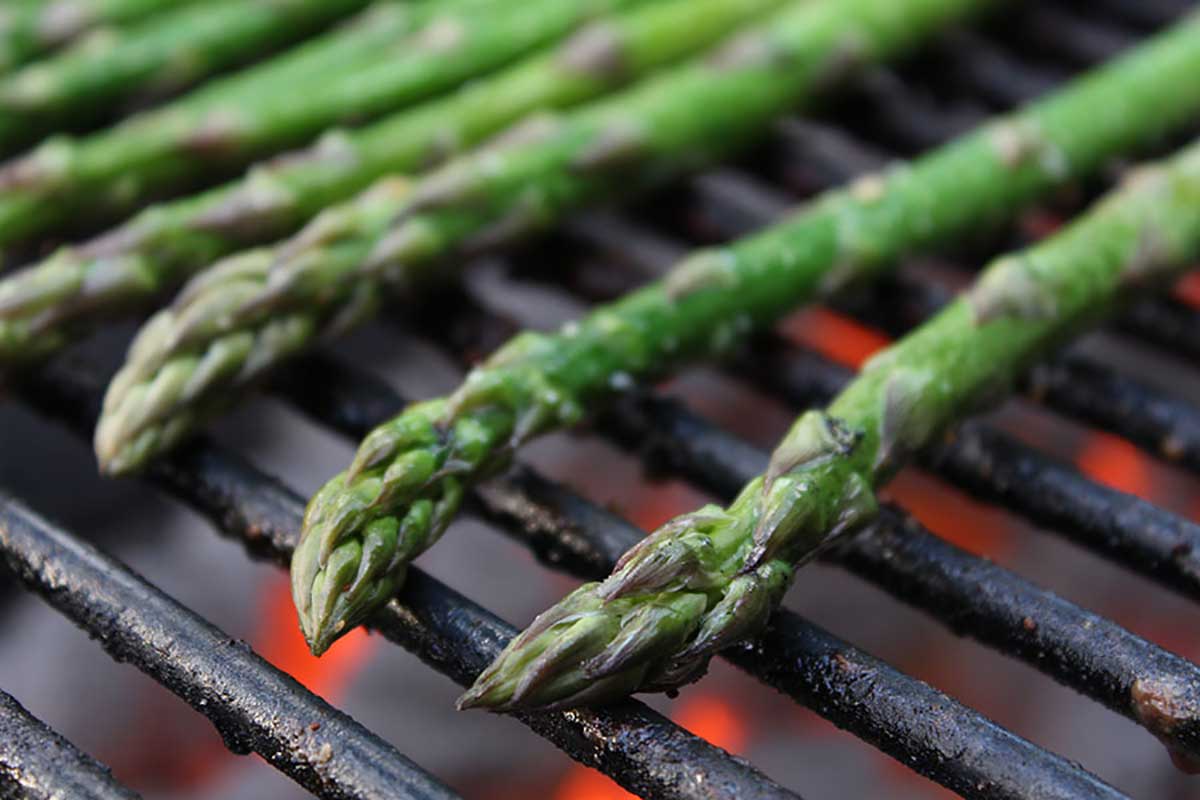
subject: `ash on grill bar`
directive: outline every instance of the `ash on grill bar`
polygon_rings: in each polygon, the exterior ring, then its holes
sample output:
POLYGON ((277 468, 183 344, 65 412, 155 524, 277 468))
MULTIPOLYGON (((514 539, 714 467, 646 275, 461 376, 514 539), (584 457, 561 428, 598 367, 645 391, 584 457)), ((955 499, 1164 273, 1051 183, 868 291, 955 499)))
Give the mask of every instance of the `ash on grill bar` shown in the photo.
POLYGON ((1200 150, 1200 8, 1187 0, 225 0, 11 0, 0 7, 0 441, 0 798, 704 798, 940 797, 1054 799, 1200 797, 1200 378, 1200 150))

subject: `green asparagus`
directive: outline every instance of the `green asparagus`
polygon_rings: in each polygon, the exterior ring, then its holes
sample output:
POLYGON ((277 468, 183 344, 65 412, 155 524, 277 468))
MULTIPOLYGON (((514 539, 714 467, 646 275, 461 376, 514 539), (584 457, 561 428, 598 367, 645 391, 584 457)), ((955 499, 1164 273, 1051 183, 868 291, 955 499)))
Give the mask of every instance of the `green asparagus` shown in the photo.
POLYGON ((548 224, 587 201, 618 193, 637 181, 656 182, 736 146, 763 129, 769 120, 849 68, 896 55, 942 27, 988 4, 988 0, 904 0, 902 5, 876 0, 837 3, 795 2, 704 56, 564 117, 539 116, 497 142, 422 179, 414 189, 393 180, 353 202, 327 210, 295 238, 274 249, 245 254, 197 278, 171 310, 154 318, 138 336, 125 366, 112 383, 95 439, 101 468, 112 474, 136 470, 224 407, 272 365, 372 314, 384 292, 436 277, 450 255, 460 256, 548 224))
MULTIPOLYGON (((371 50, 350 51, 345 64, 296 85, 295 69, 279 70, 267 65, 203 88, 161 108, 133 117, 114 128, 83 138, 57 137, 0 170, 0 248, 44 232, 78 216, 100 221, 121 215, 146 199, 232 169, 278 149, 302 143, 334 124, 374 117, 455 86, 562 35, 593 15, 646 0, 505 0, 479 10, 480 1, 441 0, 437 2, 387 5, 383 23, 403 30, 419 19, 427 24, 410 35, 371 50)), ((346 35, 353 39, 379 37, 378 28, 357 28, 346 35)))
POLYGON ((50 0, 46 2, 32 2, 28 0, 9 0, 0 10, 0 74, 37 56, 65 44, 98 27, 131 23, 188 4, 194 4, 198 0, 50 0))
POLYGON ((804 413, 774 452, 767 473, 748 484, 728 509, 710 505, 671 521, 630 550, 605 581, 583 586, 533 622, 461 698, 460 707, 478 706, 498 710, 576 706, 614 700, 636 691, 670 689, 699 675, 712 654, 761 630, 790 581, 793 570, 838 536, 861 528, 877 511, 874 492, 913 454, 967 415, 1008 395, 1015 379, 1036 360, 1080 330, 1105 318, 1132 292, 1160 285, 1186 271, 1200 254, 1200 145, 1199 141, 1167 163, 1134 171, 1119 189, 1060 234, 1033 248, 995 260, 965 296, 873 359, 826 410, 804 413))
MULTIPOLYGON (((566 133, 538 149, 551 168, 520 169, 502 187, 512 195, 505 213, 474 219, 453 206, 466 197, 478 208, 486 205, 474 182, 484 165, 470 164, 447 172, 410 203, 402 224, 376 244, 366 264, 394 286, 393 269, 410 281, 421 257, 443 252, 447 231, 471 248, 548 221, 576 203, 634 179, 630 166, 640 166, 656 179, 674 173, 750 138, 767 120, 848 67, 895 55, 942 26, 980 9, 981 4, 851 2, 795 7, 733 40, 708 60, 669 75, 566 126, 566 133)), ((458 507, 465 485, 502 466, 516 447, 537 433, 574 422, 582 415, 586 390, 573 393, 546 372, 563 365, 582 381, 597 379, 606 389, 622 385, 629 371, 647 371, 652 354, 639 346, 641 320, 630 323, 613 313, 598 315, 592 328, 565 331, 560 352, 551 339, 527 336, 497 356, 453 398, 420 403, 367 439, 350 471, 334 479, 312 500, 293 566, 293 589, 303 629, 313 651, 320 653, 394 591, 403 580, 407 563, 439 537, 458 507), (588 334, 612 346, 610 354, 587 344, 588 334)))
POLYGON ((309 151, 285 156, 252 172, 245 180, 145 211, 120 228, 81 247, 63 249, 44 262, 0 280, 0 367, 30 364, 47 357, 103 319, 148 306, 162 293, 223 254, 290 234, 324 207, 348 197, 385 173, 414 171, 470 146, 533 111, 575 105, 708 45, 731 27, 780 4, 784 0, 663 0, 584 27, 563 42, 493 76, 474 81, 455 94, 398 113, 362 130, 331 132, 309 151))
POLYGON ((260 57, 264 52, 310 34, 347 13, 365 7, 369 0, 217 0, 161 14, 128 29, 98 31, 53 57, 28 66, 0 80, 0 153, 10 152, 37 139, 41 133, 94 122, 115 103, 159 97, 176 92, 224 68, 260 57))
MULTIPOLYGON (((526 333, 499 351, 451 396, 418 404, 367 436, 349 472, 336 477, 312 500, 293 566, 293 591, 312 649, 320 652, 402 582, 406 564, 435 541, 456 509, 464 486, 497 469, 528 438, 569 424, 609 393, 691 358, 720 352, 749 327, 767 325, 794 307, 855 280, 868 280, 908 254, 1001 221, 1025 204, 1072 179, 1093 173, 1107 161, 1192 122, 1200 110, 1200 85, 1190 78, 1200 71, 1200 15, 1015 116, 997 122, 918 161, 817 200, 780 225, 724 249, 703 252, 687 260, 669 278, 599 310, 555 335, 526 333)), ((139 401, 164 396, 171 375, 164 371, 153 395, 144 386, 139 401)))

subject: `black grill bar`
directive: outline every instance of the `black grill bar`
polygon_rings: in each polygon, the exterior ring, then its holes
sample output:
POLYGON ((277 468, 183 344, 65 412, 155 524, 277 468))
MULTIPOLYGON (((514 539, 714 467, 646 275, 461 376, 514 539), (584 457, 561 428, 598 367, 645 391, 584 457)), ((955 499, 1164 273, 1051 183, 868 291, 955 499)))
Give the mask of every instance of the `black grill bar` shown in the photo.
MULTIPOLYGON (((949 481, 983 499, 1000 503, 1126 567, 1144 574, 1192 598, 1200 600, 1200 526, 1151 503, 1101 485, 1008 436, 973 422, 961 426, 957 439, 928 451, 922 460, 949 481)), ((1029 393, 1054 409, 1115 432, 1171 462, 1190 466, 1200 449, 1200 413, 1189 406, 1082 357, 1057 358, 1034 371, 1029 393)), ((742 355, 727 360, 727 369, 800 408, 826 404, 854 376, 852 371, 768 333, 757 337, 742 355)), ((683 249, 638 226, 609 215, 591 215, 570 226, 572 236, 609 254, 641 275, 659 274, 678 258, 683 249)), ((855 315, 898 335, 930 315, 948 300, 949 295, 923 283, 900 276, 855 302, 839 304, 855 315)), ((597 300, 595 281, 582 275, 587 269, 575 270, 573 289, 597 300)), ((759 198, 753 207, 739 207, 743 219, 763 209, 769 200, 759 198)), ((610 267, 607 290, 625 291, 629 284, 615 286, 610 267)))
POLYGON ((31 800, 137 800, 141 796, 116 781, 109 770, 32 715, 7 693, 0 691, 0 798, 31 800))
POLYGON ((1193 362, 1200 363, 1200 312, 1176 300, 1157 298, 1148 298, 1135 303, 1117 324, 1119 329, 1138 338, 1156 345, 1175 356, 1188 359, 1193 362))
MULTIPOLYGON (((1122 374, 1088 356, 1076 353, 1053 358, 1035 367, 1023 381, 1022 389, 1031 399, 1062 415, 1120 436, 1155 458, 1200 473, 1200 409, 1190 403, 1122 374)), ((899 276, 866 294, 833 304, 855 318, 881 328, 890 335, 900 336, 933 314, 951 298, 949 294, 925 283, 899 276)))
MULTIPOLYGON (((1090 774, 1072 766, 947 697, 939 691, 856 648, 792 612, 783 609, 774 615, 769 629, 758 639, 721 654, 745 671, 943 785, 967 797, 994 798, 1065 797, 1111 797, 1119 793, 1090 774)), ((642 532, 623 519, 521 466, 500 481, 487 485, 480 492, 484 515, 509 535, 517 537, 549 565, 591 580, 606 576, 621 554, 642 537, 642 532)))
MULTIPOLYGON (((1200 472, 1200 409, 1163 391, 1121 374, 1090 357, 1079 354, 1069 354, 1051 359, 1035 367, 1023 382, 1023 389, 1032 399, 1065 416, 1113 433, 1131 442, 1158 459, 1200 472)), ((835 307, 894 336, 900 336, 934 314, 952 299, 951 293, 928 283, 900 275, 857 296, 834 303, 835 307)))
POLYGON ((1073 66, 1086 67, 1110 58, 1115 54, 1135 43, 1137 37, 1125 27, 1114 25, 1110 19, 1101 20, 1092 15, 1084 16, 1070 13, 1051 3, 1027 3, 1022 9, 1023 14, 1013 18, 1017 24, 1002 24, 1006 40, 1011 41, 1024 52, 1028 52, 1054 60, 1070 61, 1073 66))
MULTIPOLYGON (((1149 502, 1092 481, 1072 467, 1057 462, 1008 435, 976 422, 962 424, 951 438, 923 454, 921 461, 949 481, 979 498, 999 504, 1059 533, 1124 567, 1133 569, 1193 599, 1200 599, 1200 525, 1149 502)), ((737 359, 736 371, 800 407, 826 403, 853 373, 810 352, 782 344, 773 337, 761 337, 754 346, 754 359, 737 359)))
MULTIPOLYGON (((750 766, 684 730, 639 702, 632 701, 605 709, 514 715, 579 762, 599 769, 628 790, 645 797, 672 800, 796 799, 795 794, 781 787, 750 766)), ((211 520, 219 531, 242 542, 253 556, 287 566, 304 511, 304 498, 236 455, 203 438, 150 469, 148 479, 211 520)), ((401 594, 372 620, 373 627, 461 685, 469 685, 515 633, 516 629, 442 584, 413 568, 401 594)), ((99 408, 99 386, 92 378, 63 369, 51 369, 31 379, 23 389, 33 409, 64 421, 73 432, 88 440, 99 408)), ((281 757, 287 758, 292 745, 280 745, 281 757)))
POLYGON ((1148 30, 1153 30, 1169 23, 1194 7, 1194 0, 1070 0, 1070 5, 1076 8, 1077 13, 1108 17, 1118 21, 1129 27, 1137 27, 1148 30))
MULTIPOLYGON (((927 685, 900 672, 790 612, 777 612, 770 632, 745 647, 723 654, 743 669, 930 778, 970 798, 1112 797, 1121 795, 1094 776, 1027 742, 927 685), (931 709, 935 709, 940 724, 929 725, 931 709)), ((590 580, 607 575, 621 554, 643 536, 638 528, 522 466, 489 483, 475 493, 472 510, 533 550, 547 564, 590 580)), ((403 400, 385 384, 366 373, 326 357, 315 356, 290 369, 275 384, 276 391, 318 421, 357 438, 404 406, 403 400)), ((481 311, 467 316, 472 320, 484 317, 481 311)))
MULTIPOLYGON (((1033 398, 1060 413, 1119 435, 1156 457, 1200 473, 1200 409, 1134 379, 1122 375, 1088 357, 1077 355, 1052 359, 1034 370, 1025 389, 1033 398)), ((901 335, 934 314, 952 298, 951 293, 925 282, 898 275, 869 291, 834 302, 834 306, 893 336, 901 335)), ((1137 326, 1172 353, 1200 356, 1200 313, 1174 302, 1148 299, 1134 306, 1125 329, 1137 326)), ((660 274, 685 251, 681 244, 672 249, 660 238, 626 223, 617 237, 610 228, 602 231, 578 225, 571 229, 595 247, 601 247, 646 275, 660 274)), ((782 206, 752 224, 752 215, 767 212, 768 197, 760 195, 750 200, 745 188, 734 194, 727 183, 694 183, 694 192, 705 195, 700 207, 714 213, 703 225, 705 230, 719 229, 727 238, 747 231, 733 226, 749 223, 754 230, 779 219, 786 211, 782 206), (724 212, 735 202, 742 205, 724 212)))
MULTIPOLYGON (((900 509, 888 510, 875 528, 884 532, 856 538, 845 545, 857 557, 841 556, 838 561, 893 592, 899 599, 918 605, 959 633, 975 636, 1005 653, 1017 656, 1075 690, 1142 724, 1177 750, 1200 756, 1200 667, 1165 651, 1100 616, 1094 615, 1033 585, 1013 573, 940 541, 900 509), (1168 724, 1145 712, 1146 704, 1134 701, 1146 687, 1178 687, 1178 716, 1168 724), (892 561, 875 541, 889 537, 903 537, 918 543, 910 562, 892 561), (900 590, 923 586, 910 597, 900 590), (944 584, 934 577, 944 573, 950 576, 944 584)), ((683 475, 697 485, 727 499, 767 467, 768 455, 692 414, 677 403, 637 393, 618 402, 597 421, 601 430, 620 443, 639 452, 652 468, 671 475, 683 475)), ((519 326, 492 310, 478 307, 471 298, 458 295, 444 305, 428 304, 425 309, 442 324, 435 327, 414 319, 416 331, 435 331, 457 353, 489 352, 519 326)), ((306 392, 296 384, 288 394, 303 403, 338 382, 326 374, 306 392)), ((311 376, 318 370, 310 363, 296 373, 311 376)), ((347 412, 345 416, 366 417, 360 412, 347 412)), ((386 407, 394 409, 399 401, 391 400, 386 407)))
POLYGON ((1033 370, 1028 383, 1031 395, 1057 411, 1105 430, 1116 433, 1151 454, 1200 474, 1200 408, 1122 375, 1086 357, 1068 356, 1033 370))
POLYGON ((449 800, 458 796, 387 743, 310 692, 252 652, 114 560, 38 516, 19 501, 0 494, 0 552, 11 570, 31 589, 98 640, 115 660, 132 663, 210 719, 231 751, 240 754, 255 752, 302 786, 323 797, 349 800, 385 797, 449 800))
MULTIPOLYGON (((1200 667, 1136 636, 1107 619, 1081 609, 1005 569, 941 541, 900 509, 888 508, 867 531, 831 551, 832 558, 906 602, 920 607, 961 635, 969 635, 1022 660, 1077 691, 1138 722, 1176 750, 1200 756, 1200 667), (1169 719, 1153 712, 1159 700, 1173 709, 1169 719)), ((650 463, 684 476, 721 497, 731 498, 746 482, 766 469, 768 455, 683 409, 677 403, 644 397, 620 402, 601 425, 627 445, 638 448, 650 463)))

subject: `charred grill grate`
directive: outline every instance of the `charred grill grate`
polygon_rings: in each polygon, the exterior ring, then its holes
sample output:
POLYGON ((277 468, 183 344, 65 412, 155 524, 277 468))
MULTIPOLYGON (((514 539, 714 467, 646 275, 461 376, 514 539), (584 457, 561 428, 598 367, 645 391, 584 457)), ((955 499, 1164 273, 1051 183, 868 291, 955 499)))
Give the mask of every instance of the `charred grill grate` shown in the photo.
MULTIPOLYGON (((889 71, 868 76, 829 122, 784 120, 758 154, 675 188, 651 227, 627 217, 589 215, 559 235, 555 275, 524 274, 577 301, 593 302, 656 274, 688 247, 762 227, 795 199, 941 142, 996 111, 1029 99, 1171 20, 1189 5, 1179 0, 1061 0, 1027 7, 987 36, 966 32, 947 37, 911 68, 934 86, 926 93, 889 71), (621 269, 598 274, 588 266, 588 252, 621 269)), ((128 660, 212 719, 234 752, 256 752, 320 797, 445 797, 453 794, 393 748, 119 564, 42 519, 17 499, 0 495, 0 553, 25 584, 101 641, 114 658, 128 660)), ((899 508, 889 507, 870 531, 833 549, 826 557, 942 621, 1142 724, 1178 755, 1200 758, 1200 667, 1005 570, 939 539, 899 508)), ((1088 798, 1125 796, 1078 766, 1021 738, 938 691, 857 649, 791 612, 782 611, 762 638, 726 654, 736 665, 950 789, 972 798, 1088 798)), ((1200 525, 1096 483, 1004 434, 973 422, 952 442, 926 455, 926 464, 945 480, 1028 518, 1191 599, 1200 598, 1200 525)), ((792 797, 789 791, 635 701, 609 709, 520 716, 521 721, 574 757, 648 797, 792 797)), ((588 578, 603 575, 641 533, 629 523, 522 465, 474 493, 470 512, 527 546, 552 567, 588 578)), ((1030 379, 1026 392, 1054 413, 1115 433, 1190 472, 1200 472, 1200 410, 1081 356, 1042 366, 1030 379)), ((304 507, 300 495, 214 442, 202 440, 151 470, 148 480, 211 519, 221 533, 242 541, 253 556, 286 564, 304 507)), ((623 399, 595 424, 604 435, 637 450, 652 468, 726 497, 764 467, 767 455, 674 402, 643 392, 623 399)), ((461 684, 467 685, 515 632, 506 622, 416 570, 403 592, 372 622, 384 635, 461 684)), ((5 696, 0 696, 0 795, 128 797, 131 793, 5 696)), ((353 438, 399 409, 405 400, 371 376, 328 356, 315 356, 280 376, 271 390, 321 424, 353 438)), ((755 342, 755 359, 732 359, 728 371, 797 408, 826 400, 849 377, 846 369, 773 335, 755 342)), ((442 325, 410 325, 466 364, 522 326, 483 299, 456 293, 427 312, 442 325)), ((88 438, 94 421, 101 383, 79 367, 59 366, 32 377, 19 390, 26 402, 88 438)), ((1200 363, 1200 313, 1174 301, 1148 301, 1135 306, 1116 326, 1123 334, 1200 363)), ((877 294, 852 299, 842 310, 898 335, 945 302, 944 290, 925 280, 898 277, 877 294)))

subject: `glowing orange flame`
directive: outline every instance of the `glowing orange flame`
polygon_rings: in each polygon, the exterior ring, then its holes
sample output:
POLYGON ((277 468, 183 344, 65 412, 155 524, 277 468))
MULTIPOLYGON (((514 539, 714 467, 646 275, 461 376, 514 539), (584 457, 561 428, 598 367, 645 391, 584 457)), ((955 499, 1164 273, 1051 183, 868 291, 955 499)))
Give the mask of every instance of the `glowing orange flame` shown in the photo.
POLYGON ((671 716, 674 721, 685 729, 714 745, 733 753, 741 753, 749 741, 749 731, 744 717, 729 698, 722 695, 693 692, 682 697, 671 716))
MULTIPOLYGON (((127 736, 114 740, 112 753, 105 758, 123 780, 166 793, 199 790, 211 785, 240 763, 239 758, 225 748, 210 726, 199 717, 181 711, 164 690, 148 696, 138 710, 138 722, 127 736), (157 744, 165 741, 174 742, 179 752, 187 752, 187 758, 163 759, 157 744)), ((345 687, 366 659, 373 644, 363 631, 354 631, 319 661, 309 653, 298 627, 286 575, 274 575, 264 583, 257 618, 259 626, 249 641, 256 652, 318 694, 330 699, 345 687)))
POLYGON ((1019 222, 1019 226, 1022 233, 1029 238, 1036 241, 1046 238, 1054 234, 1062 227, 1063 217, 1051 211, 1035 209, 1023 214, 1019 222))
POLYGON ((840 363, 857 368, 870 356, 890 343, 890 339, 881 333, 858 323, 843 315, 818 307, 812 307, 793 315, 784 321, 781 328, 783 335, 795 342, 813 349, 840 363))
POLYGON ((1003 512, 974 500, 927 476, 911 470, 900 472, 887 489, 887 496, 894 499, 931 531, 940 537, 970 552, 991 558, 1002 558, 1012 552, 1015 542, 1010 530, 1010 524, 1003 512))
POLYGON ((289 580, 283 575, 275 575, 264 586, 259 617, 260 625, 251 641, 254 648, 263 658, 290 675, 310 690, 330 701, 347 685, 352 677, 367 660, 374 643, 363 629, 356 630, 347 635, 320 659, 311 655, 300 631, 291 597, 289 580))
MULTIPOLYGON (((734 753, 742 752, 749 741, 749 730, 742 714, 729 698, 718 694, 693 692, 679 701, 670 716, 677 724, 714 745, 734 753)), ((575 765, 568 772, 553 794, 554 800, 636 800, 635 796, 627 792, 606 776, 583 765, 575 765)))
POLYGON ((1200 271, 1193 271, 1180 280, 1176 286, 1174 293, 1177 299, 1195 308, 1200 308, 1200 271))
POLYGON ((1147 458, 1132 444, 1115 436, 1098 432, 1090 435, 1076 458, 1076 463, 1082 472, 1097 481, 1113 488, 1147 499, 1152 499, 1154 485, 1150 475, 1151 470, 1147 458))
POLYGON ((570 769, 566 776, 553 795, 554 800, 637 800, 636 796, 626 791, 606 776, 583 765, 576 765, 570 769))

